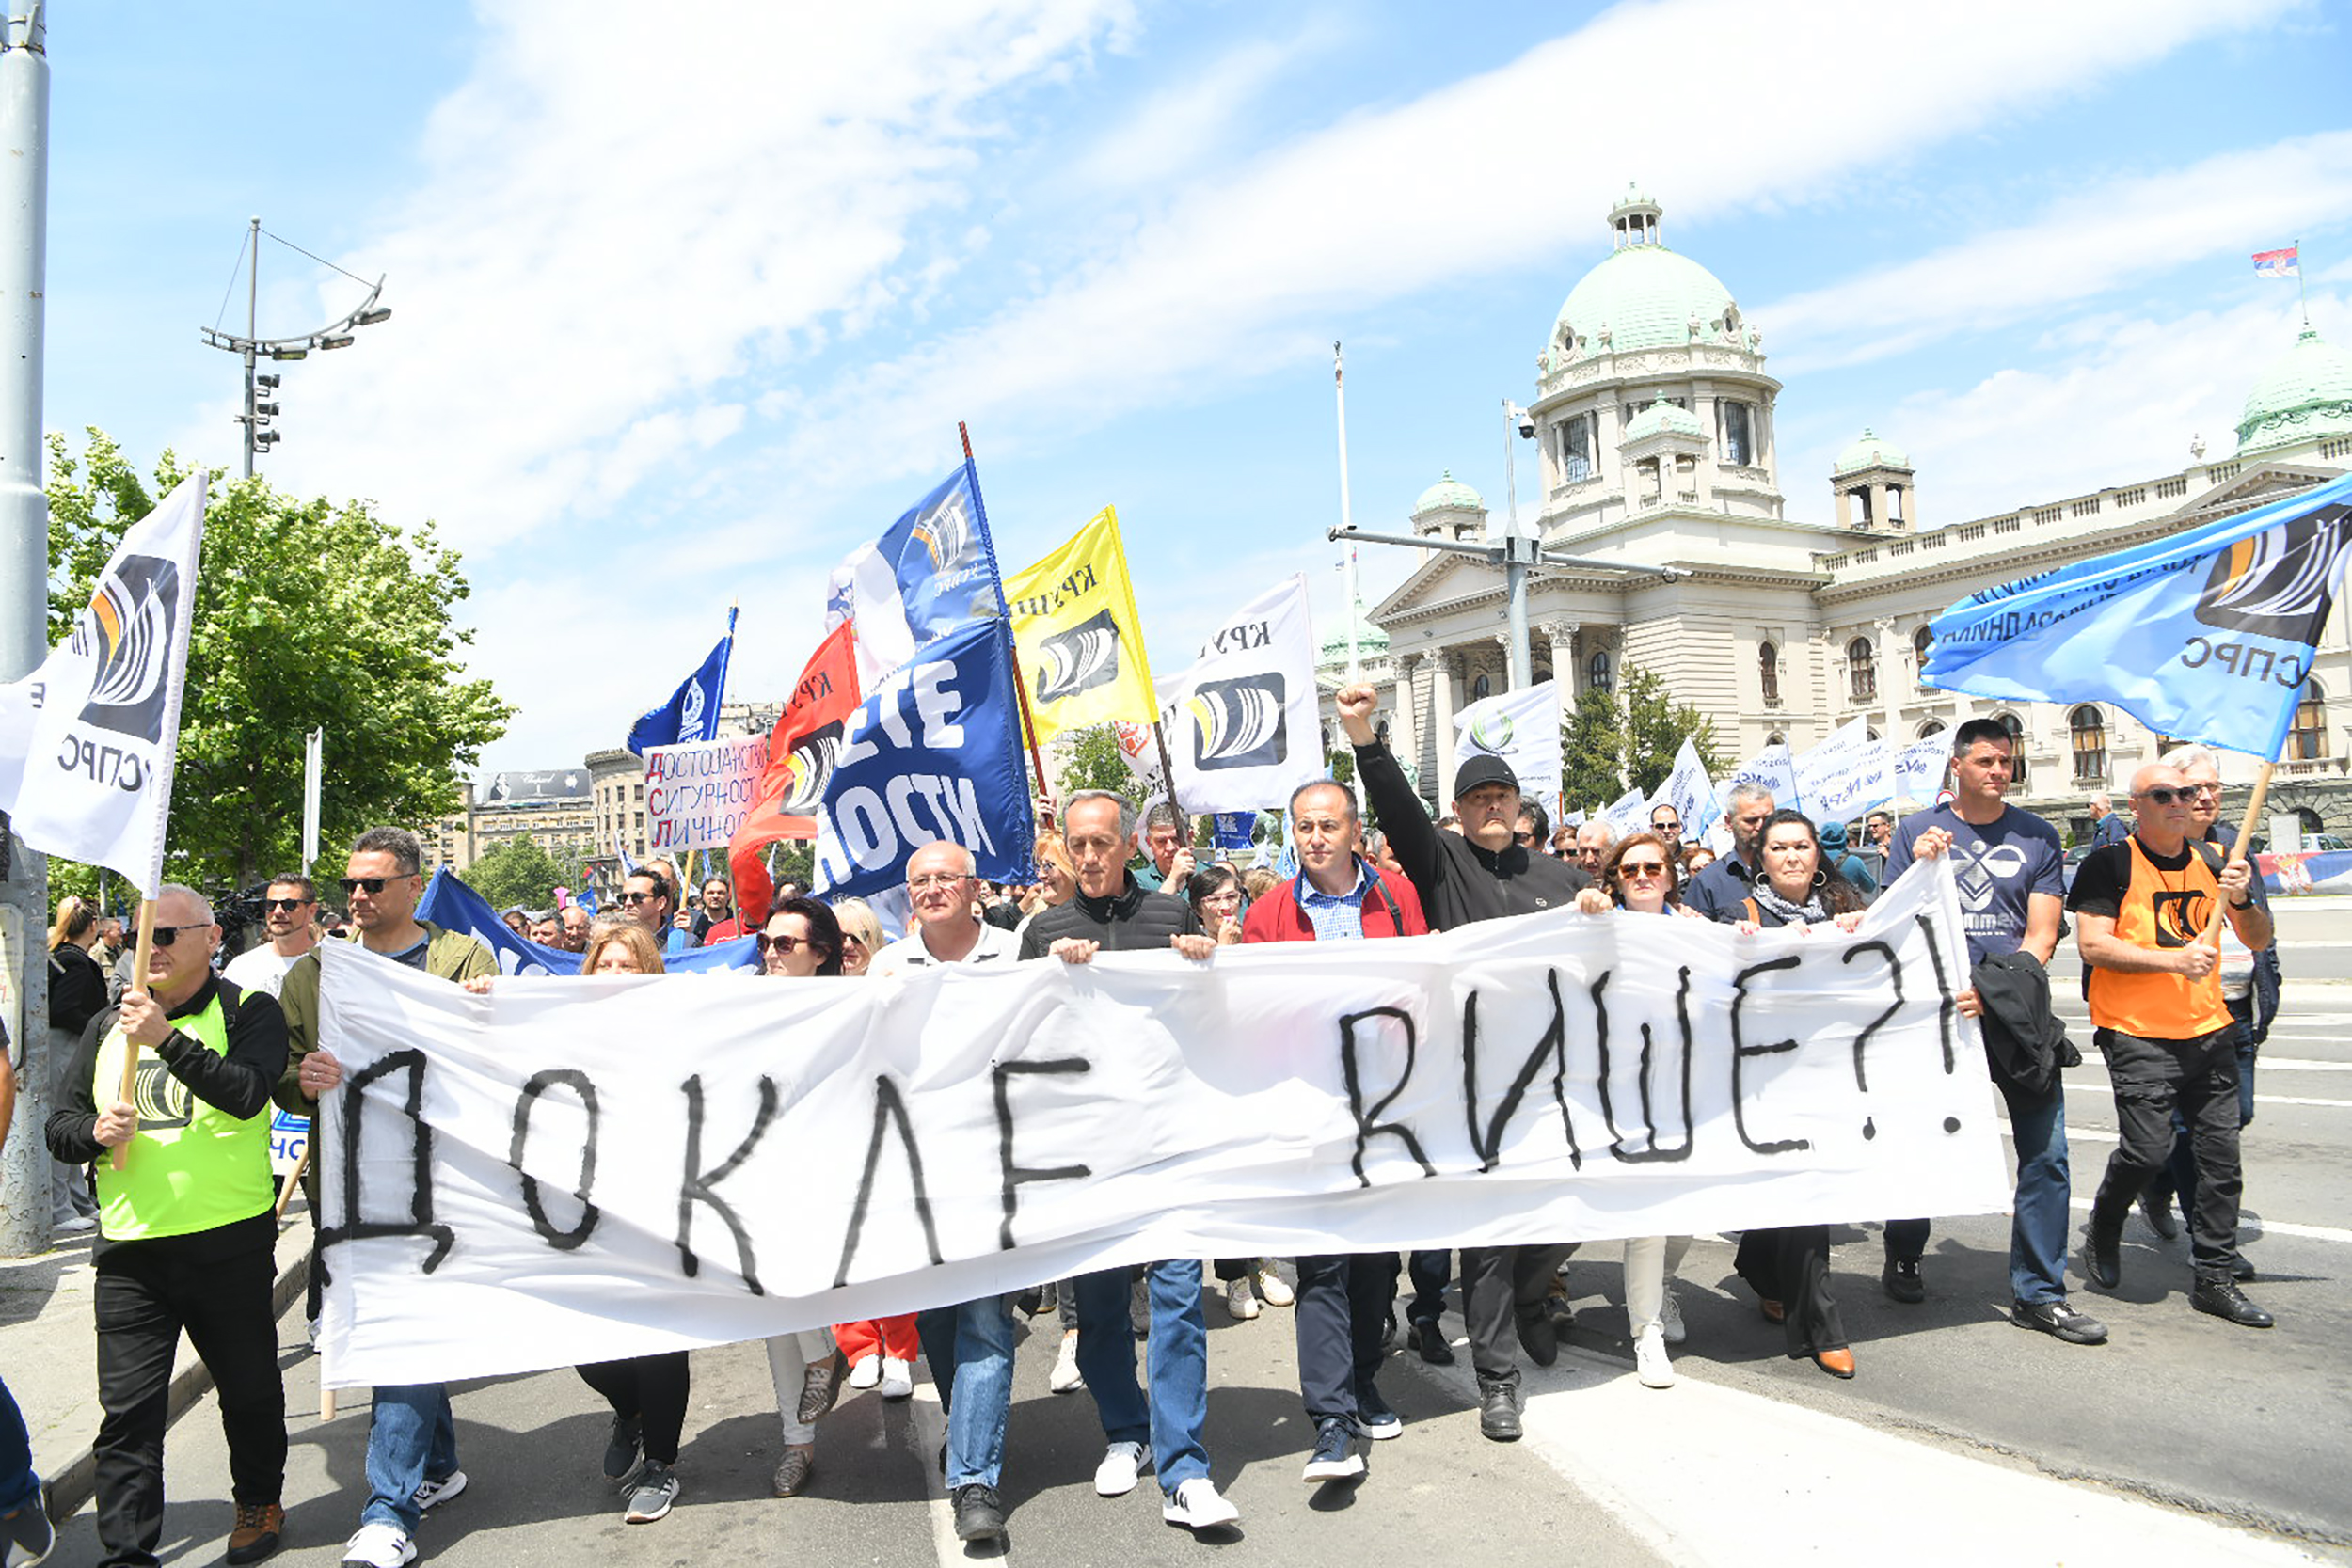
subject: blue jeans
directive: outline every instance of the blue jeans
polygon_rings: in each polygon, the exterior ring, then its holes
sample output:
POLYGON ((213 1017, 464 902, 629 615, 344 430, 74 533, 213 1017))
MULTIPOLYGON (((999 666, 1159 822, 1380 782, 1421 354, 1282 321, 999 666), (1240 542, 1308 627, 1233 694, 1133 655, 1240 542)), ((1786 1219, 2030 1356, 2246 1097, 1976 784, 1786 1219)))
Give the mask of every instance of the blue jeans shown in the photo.
POLYGON ((2010 1277, 2013 1300, 2026 1306, 2066 1300, 2065 1267, 2071 1223, 2071 1183, 2062 1083, 2054 1083, 2046 1097, 2035 1098, 2004 1083, 1999 1085, 2007 1106, 2017 1164, 2010 1251, 2010 1277))
MULTIPOLYGON (((0 1514, 13 1513, 26 1504, 39 1499, 40 1479, 32 1467, 28 1432, 18 1405, 4 1381, 0 1381, 0 1514)), ((0 1560, 5 1560, 5 1552, 0 1550, 0 1560)))
POLYGON ((976 1483, 994 1487, 999 1484, 1011 1393, 1014 1326, 1008 1298, 999 1295, 922 1311, 917 1318, 918 1336, 947 1415, 946 1486, 950 1489, 976 1483))
POLYGON ((362 1513, 361 1524, 387 1523, 413 1534, 421 1513, 412 1499, 426 1479, 443 1480, 458 1467, 453 1410, 443 1384, 375 1387, 365 1469, 371 1496, 362 1513))
POLYGON ((1149 1444, 1163 1491, 1171 1496, 1184 1481, 1207 1476, 1210 1465, 1202 1437, 1206 1415, 1206 1326, 1201 1302, 1202 1275, 1199 1259, 1179 1259, 1152 1264, 1147 1276, 1151 1312, 1148 1367, 1151 1386, 1148 1402, 1136 1380, 1134 1338, 1128 1316, 1129 1272, 1121 1268, 1083 1275, 1075 1281, 1080 1333, 1076 1358, 1108 1441, 1149 1444))

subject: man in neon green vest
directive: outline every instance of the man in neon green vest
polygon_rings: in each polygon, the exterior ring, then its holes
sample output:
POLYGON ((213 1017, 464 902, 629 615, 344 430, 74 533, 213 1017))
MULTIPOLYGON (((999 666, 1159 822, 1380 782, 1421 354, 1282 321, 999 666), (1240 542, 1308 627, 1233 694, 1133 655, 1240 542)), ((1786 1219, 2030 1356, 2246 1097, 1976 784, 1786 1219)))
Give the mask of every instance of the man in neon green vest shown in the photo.
POLYGON ((157 1563, 164 1504, 163 1458, 167 1392, 178 1338, 183 1327, 217 1387, 236 1508, 227 1558, 235 1565, 262 1560, 278 1547, 287 1438, 272 1298, 276 1229, 269 1143, 269 1096, 288 1054, 286 1027, 275 999, 215 977, 209 963, 221 940, 210 903, 190 888, 166 883, 156 902, 151 959, 144 982, 89 1022, 62 1097, 44 1128, 53 1156, 75 1164, 96 1162, 101 1236, 93 1249, 98 1384, 103 1415, 94 1447, 97 1531, 103 1568, 143 1568, 157 1563), (130 1102, 121 1098, 124 1059, 135 1053, 135 1089, 130 1102), (125 1150, 120 1170, 109 1155, 125 1150))

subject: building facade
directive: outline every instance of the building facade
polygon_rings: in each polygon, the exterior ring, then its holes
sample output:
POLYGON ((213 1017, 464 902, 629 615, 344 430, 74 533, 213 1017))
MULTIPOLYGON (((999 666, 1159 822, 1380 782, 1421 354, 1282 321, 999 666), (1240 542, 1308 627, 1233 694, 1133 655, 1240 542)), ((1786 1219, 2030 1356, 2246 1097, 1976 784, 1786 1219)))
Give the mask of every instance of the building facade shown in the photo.
MULTIPOLYGON (((1664 245, 1661 205, 1632 190, 1608 214, 1614 246, 1571 291, 1538 355, 1532 414, 1540 452, 1541 502, 1532 525, 1548 545, 1597 562, 1677 569, 1677 576, 1539 567, 1528 587, 1534 679, 1557 678, 1564 715, 1589 687, 1613 684, 1629 662, 1651 671, 1712 721, 1722 752, 1742 759, 1779 740, 1801 752, 1857 716, 1879 736, 1907 742, 1979 716, 1995 718, 2017 736, 2022 778, 2011 798, 2063 823, 2085 821, 2091 793, 2119 794, 2163 741, 2110 705, 2000 704, 1929 688, 1920 679, 1935 616, 1971 592, 2201 525, 2326 482, 2352 467, 2352 357, 2309 329, 2254 380, 2232 451, 2210 457, 2199 442, 2186 467, 2084 490, 1997 515, 1938 523, 1920 507, 1917 473, 1901 447, 1867 429, 1839 455, 1813 509, 1788 504, 1774 437, 1778 383, 1766 373, 1761 331, 1710 271, 1664 245)), ((1466 704, 1506 689, 1502 576, 1474 560, 1431 552, 1359 630, 1360 668, 1378 689, 1395 746, 1435 797, 1453 770, 1454 715, 1466 704)), ((2312 832, 2352 828, 2352 641, 2341 599, 2332 610, 2265 813, 2296 814, 2312 832)), ((1415 534, 1469 541, 1487 535, 1487 513, 1477 493, 1447 475, 1421 496, 1410 519, 1415 534)), ((1343 637, 1327 645, 1324 688, 1335 690, 1346 658, 1343 637)), ((2258 761, 2225 752, 2225 779, 2243 787, 2258 761)))

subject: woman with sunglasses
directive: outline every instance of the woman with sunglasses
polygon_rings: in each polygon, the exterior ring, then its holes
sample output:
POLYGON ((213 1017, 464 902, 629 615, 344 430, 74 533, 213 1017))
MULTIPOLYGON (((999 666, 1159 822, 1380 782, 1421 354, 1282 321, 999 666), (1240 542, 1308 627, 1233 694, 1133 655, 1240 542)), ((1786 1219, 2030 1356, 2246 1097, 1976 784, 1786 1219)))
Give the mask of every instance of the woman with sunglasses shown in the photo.
MULTIPOLYGON (((1690 1235, 1640 1237, 1625 1241, 1625 1292, 1629 1325, 1633 1338, 1637 1376, 1645 1386, 1670 1387, 1675 1380, 1667 1347, 1683 1343, 1688 1335, 1670 1283, 1692 1242, 1690 1235)), ((1673 849, 1659 832, 1645 830, 1616 843, 1602 863, 1598 885, 1581 890, 1576 907, 1587 915, 1612 912, 1700 918, 1683 903, 1673 849)))
MULTIPOLYGON (((1856 1370, 1837 1306, 1829 1291, 1827 1226, 1814 1225, 1745 1231, 1735 1257, 1735 1269, 1757 1292, 1763 1317, 1784 1325, 1788 1355, 1792 1359, 1810 1357, 1821 1370, 1840 1379, 1853 1378, 1856 1370)), ((1767 818, 1758 841, 1759 870, 1743 903, 1728 907, 1722 916, 1746 934, 1768 928, 1832 924, 1848 932, 1858 927, 1864 914, 1861 895, 1841 877, 1824 867, 1817 830, 1809 817, 1793 809, 1780 809, 1767 818)))
POLYGON ((1022 898, 1022 928, 1041 911, 1067 903, 1077 890, 1074 863, 1059 832, 1044 832, 1037 836, 1034 858, 1039 879, 1022 898))
POLYGON ((878 917, 863 899, 850 897, 834 901, 829 906, 837 923, 841 936, 841 974, 846 977, 864 977, 872 958, 887 942, 878 917))
MULTIPOLYGON (((784 1498, 803 1494, 812 1481, 815 1465, 815 1423, 834 1408, 848 1367, 842 1349, 824 1329, 771 1336, 765 1342, 786 1451, 771 1478, 773 1495, 784 1498)), ((823 902, 804 895, 777 901, 756 939, 764 975, 774 978, 838 977, 843 974, 843 931, 834 911, 823 902)), ((910 1317, 906 1340, 914 1339, 910 1317)))

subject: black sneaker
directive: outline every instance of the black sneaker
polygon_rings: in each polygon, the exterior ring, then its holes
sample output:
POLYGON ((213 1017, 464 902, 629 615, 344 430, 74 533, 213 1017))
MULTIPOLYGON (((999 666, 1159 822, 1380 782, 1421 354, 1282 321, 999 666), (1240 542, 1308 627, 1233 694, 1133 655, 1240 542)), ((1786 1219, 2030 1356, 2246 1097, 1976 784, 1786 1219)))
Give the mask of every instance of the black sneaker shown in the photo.
POLYGON ((1427 1364, 1438 1366, 1453 1365, 1455 1358, 1439 1323, 1434 1320, 1425 1320, 1413 1323, 1410 1334, 1411 1341, 1422 1360, 1427 1364))
POLYGON ((2171 1213, 2172 1195, 2168 1191, 2160 1191, 2152 1186, 2142 1192, 2137 1201, 2139 1212, 2151 1230, 2160 1239, 2168 1242, 2178 1238, 2179 1227, 2171 1213))
POLYGON ((1530 1358, 1536 1366, 1549 1368, 1556 1363, 1559 1350, 1557 1325, 1546 1303, 1538 1303, 1533 1306, 1518 1307, 1516 1315, 1518 1339, 1530 1358))
POLYGON ((2230 1275, 2233 1280, 2241 1283, 2249 1282, 2255 1279, 2257 1272, 2254 1265, 2240 1253, 2233 1258, 2230 1267, 2230 1275))
POLYGON ((959 1540, 966 1542, 996 1541, 1004 1539, 1007 1533, 1003 1510, 995 1489, 984 1483, 975 1482, 957 1487, 953 1495, 955 1532, 959 1540))
POLYGON ((2105 1219, 2094 1210, 2086 1228, 2083 1254, 2083 1270, 2090 1282, 2104 1290, 2114 1290, 2120 1282, 2120 1253, 2122 1216, 2105 1219))
POLYGON ((1924 1301, 1925 1293, 1920 1275, 1920 1261, 1916 1259, 1890 1259, 1885 1261, 1882 1275, 1882 1285, 1886 1294, 1895 1301, 1905 1304, 1918 1304, 1924 1301))
POLYGON ((639 1418, 616 1416, 612 1419, 612 1432, 602 1462, 602 1472, 607 1481, 617 1489, 625 1488, 636 1478, 642 1462, 642 1432, 639 1418))
POLYGON ((1302 1479, 1309 1484, 1362 1479, 1366 1470, 1365 1460, 1356 1449, 1351 1423, 1344 1417, 1325 1417, 1317 1421, 1315 1444, 1304 1468, 1302 1479))
POLYGON ((1500 1442, 1518 1441, 1523 1433, 1515 1387, 1507 1384, 1492 1383, 1481 1385, 1480 1429, 1483 1436, 1500 1442))
POLYGON ((2075 1309, 2063 1300, 2036 1303, 2017 1303, 2012 1306, 2010 1320, 2014 1325, 2049 1334, 2066 1342, 2089 1345, 2105 1344, 2108 1331, 2100 1321, 2075 1309))
POLYGON ((2275 1323, 2273 1316, 2249 1300, 2233 1281, 2226 1277, 2199 1277, 2189 1301, 2196 1310, 2222 1318, 2240 1326, 2269 1329, 2275 1323))
POLYGON ((1373 1382, 1366 1380, 1358 1384, 1355 1390, 1358 1412, 1358 1426, 1362 1434, 1371 1440, 1384 1440, 1401 1436, 1402 1419, 1389 1405, 1373 1382))

